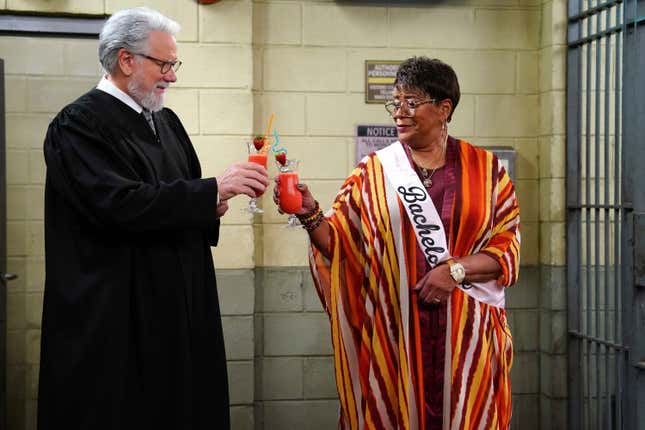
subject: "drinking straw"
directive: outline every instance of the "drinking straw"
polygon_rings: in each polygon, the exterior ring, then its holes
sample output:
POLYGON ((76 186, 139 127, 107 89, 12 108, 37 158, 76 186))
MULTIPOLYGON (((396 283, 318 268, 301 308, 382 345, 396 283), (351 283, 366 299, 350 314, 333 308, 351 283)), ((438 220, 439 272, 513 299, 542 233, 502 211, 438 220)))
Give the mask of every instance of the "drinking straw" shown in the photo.
POLYGON ((273 136, 274 134, 274 141, 272 145, 271 146, 271 150, 276 154, 283 152, 286 154, 287 152, 286 148, 280 147, 280 140, 278 132, 274 128, 273 136))
POLYGON ((274 117, 274 113, 272 111, 272 114, 270 116, 267 128, 265 133, 263 139, 265 143, 265 147, 264 145, 261 151, 265 153, 268 152, 268 147, 266 150, 266 142, 268 137, 270 133, 271 128, 274 117))
POLYGON ((271 128, 274 117, 274 113, 273 112, 270 116, 268 124, 264 137, 264 139, 267 139, 270 133, 271 128))

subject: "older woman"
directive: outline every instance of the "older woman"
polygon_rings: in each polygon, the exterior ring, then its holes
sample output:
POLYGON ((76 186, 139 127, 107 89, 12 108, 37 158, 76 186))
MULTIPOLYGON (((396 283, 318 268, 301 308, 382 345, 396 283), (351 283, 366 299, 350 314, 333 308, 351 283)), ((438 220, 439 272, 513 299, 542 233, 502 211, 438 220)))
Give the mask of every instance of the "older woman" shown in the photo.
POLYGON ((512 360, 512 342, 504 308, 504 289, 517 280, 519 264, 519 211, 514 189, 507 173, 494 154, 448 135, 447 127, 460 98, 458 80, 452 68, 439 60, 417 57, 403 61, 397 73, 392 100, 385 104, 396 125, 399 141, 364 158, 346 179, 329 212, 325 216, 305 184, 301 185, 304 206, 298 215, 311 240, 310 266, 320 298, 331 320, 336 380, 341 405, 340 429, 508 429, 511 415, 510 369, 512 360))

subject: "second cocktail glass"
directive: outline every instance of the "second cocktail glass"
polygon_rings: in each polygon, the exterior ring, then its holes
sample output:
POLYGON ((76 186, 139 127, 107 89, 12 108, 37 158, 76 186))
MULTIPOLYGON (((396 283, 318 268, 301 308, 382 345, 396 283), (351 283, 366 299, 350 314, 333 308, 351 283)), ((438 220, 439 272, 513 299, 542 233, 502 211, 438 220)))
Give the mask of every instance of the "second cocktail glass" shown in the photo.
POLYGON ((297 218, 294 214, 302 209, 302 194, 297 187, 299 180, 297 169, 299 162, 298 160, 287 160, 284 165, 278 165, 279 171, 279 203, 282 211, 289 214, 287 227, 293 227, 297 226, 297 218))
MULTIPOLYGON (((267 170, 267 154, 269 146, 267 141, 264 145, 268 145, 258 150, 252 141, 250 142, 246 142, 248 153, 248 161, 256 163, 262 166, 267 170)), ((263 213, 263 210, 257 206, 257 198, 251 198, 247 207, 242 210, 247 211, 253 213, 263 213)))

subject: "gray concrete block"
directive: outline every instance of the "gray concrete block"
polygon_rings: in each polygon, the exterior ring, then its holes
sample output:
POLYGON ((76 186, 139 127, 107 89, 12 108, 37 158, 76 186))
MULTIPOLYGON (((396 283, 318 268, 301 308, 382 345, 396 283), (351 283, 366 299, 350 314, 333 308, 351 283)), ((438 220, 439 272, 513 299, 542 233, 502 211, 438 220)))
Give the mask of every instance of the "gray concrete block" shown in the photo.
POLYGON ((551 311, 542 310, 540 314, 539 331, 540 351, 548 353, 552 353, 551 352, 553 341, 553 334, 551 328, 552 320, 551 311))
POLYGON ((226 353, 227 360, 245 360, 252 359, 254 354, 253 327, 253 316, 230 316, 228 317, 222 317, 222 322, 224 334, 226 353))
POLYGON ((269 430, 328 430, 338 428, 339 405, 337 400, 311 400, 309 401, 285 401, 265 402, 264 407, 264 429, 269 430))
POLYGON ((506 294, 506 309, 534 309, 539 307, 540 275, 539 267, 534 266, 521 266, 520 271, 520 275, 517 284, 505 290, 506 294))
POLYGON ((254 430, 254 413, 253 406, 231 406, 230 409, 231 426, 231 430, 254 430))
POLYGON ((552 413, 551 406, 551 398, 545 395, 541 395, 539 400, 540 420, 540 429, 544 429, 544 423, 550 421, 552 413))
POLYGON ((539 346, 539 337, 538 310, 513 310, 508 312, 513 316, 508 320, 513 338, 514 351, 537 351, 539 346))
POLYGON ((554 311, 552 314, 552 321, 551 325, 552 335, 552 348, 551 352, 555 354, 565 354, 567 350, 568 329, 567 328, 567 313, 564 311, 554 311))
POLYGON ((514 354, 513 365, 511 369, 511 381, 512 393, 517 394, 538 394, 540 389, 539 364, 539 357, 537 352, 518 352, 514 354))
POLYGON ((546 396, 553 397, 552 382, 553 369, 552 356, 549 354, 544 352, 540 352, 540 367, 539 371, 540 383, 540 393, 542 396, 546 396))
POLYGON ((262 400, 276 400, 299 399, 303 398, 303 358, 281 357, 275 358, 265 358, 261 360, 262 362, 262 400))
POLYGON ((254 364, 254 402, 256 403, 263 400, 262 397, 263 383, 264 385, 263 378, 264 371, 263 368, 263 359, 260 357, 255 357, 254 364))
POLYGON ((268 356, 285 355, 331 355, 332 349, 329 320, 326 315, 321 313, 317 314, 264 314, 264 355, 268 356))
POLYGON ((227 361, 230 402, 231 405, 252 405, 254 401, 254 365, 253 361, 227 361))
POLYGON ((266 269, 262 267, 256 267, 254 270, 254 313, 260 313, 264 312, 263 303, 264 300, 263 293, 265 273, 266 269))
POLYGON ((556 399, 545 396, 541 396, 540 401, 540 430, 568 430, 567 399, 556 399))
POLYGON ((567 306, 567 291, 566 268, 562 266, 541 266, 541 271, 540 302, 542 308, 552 310, 566 310, 567 306))
POLYGON ((514 394, 512 401, 512 409, 511 430, 539 430, 539 396, 537 395, 514 394))
POLYGON ((262 355, 263 351, 263 343, 264 335, 263 337, 264 327, 264 315, 255 313, 254 318, 254 356, 258 357, 262 355))
POLYGON ((263 312, 297 312, 303 310, 303 275, 302 270, 294 269, 272 269, 264 271, 264 282, 261 288, 263 296, 263 312))
POLYGON ((540 334, 540 349, 541 351, 553 354, 561 354, 566 353, 568 332, 567 325, 567 314, 562 311, 550 311, 542 310, 540 317, 540 326, 539 330, 540 334))
POLYGON ((218 269, 217 274, 218 291, 221 313, 223 315, 249 315, 254 313, 254 305, 255 285, 254 280, 255 276, 253 270, 230 270, 218 269))
POLYGON ((306 271, 303 275, 304 304, 305 311, 316 312, 323 312, 324 310, 311 275, 309 268, 306 268, 306 271))
POLYGON ((334 399, 338 398, 338 391, 337 393, 333 356, 327 357, 317 357, 305 358, 304 363, 304 399, 334 399))
MULTIPOLYGON (((568 397, 568 357, 565 355, 557 355, 553 357, 552 364, 552 394, 554 398, 560 398, 560 399, 568 397)), ((616 367, 610 367, 610 372, 614 371, 616 367)))
POLYGON ((263 430, 264 428, 264 402, 260 401, 256 401, 254 405, 254 418, 255 430, 263 430))
POLYGON ((551 397, 560 398, 566 397, 568 392, 567 382, 568 380, 567 359, 567 355, 553 355, 546 353, 540 353, 540 380, 541 394, 551 397))

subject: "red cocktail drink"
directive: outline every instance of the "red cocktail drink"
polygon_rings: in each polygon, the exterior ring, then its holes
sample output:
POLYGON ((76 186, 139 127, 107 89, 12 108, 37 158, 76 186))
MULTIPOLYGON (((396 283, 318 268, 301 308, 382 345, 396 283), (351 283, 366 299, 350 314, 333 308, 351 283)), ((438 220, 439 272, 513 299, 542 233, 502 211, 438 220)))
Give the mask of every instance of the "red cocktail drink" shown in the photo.
MULTIPOLYGON (((248 151, 248 162, 256 163, 266 169, 267 169, 267 153, 270 146, 269 139, 261 136, 255 136, 252 141, 247 141, 246 144, 248 151)), ((256 197, 261 196, 265 191, 255 190, 257 196, 250 199, 248 207, 247 207, 242 210, 254 213, 262 213, 263 211, 257 205, 256 197)))
POLYGON ((299 211, 302 207, 302 195, 297 187, 298 181, 298 172, 283 172, 279 174, 280 183, 279 186, 279 196, 280 208, 286 213, 293 214, 299 211))
MULTIPOLYGON (((265 153, 256 153, 254 154, 249 154, 248 159, 249 162, 252 162, 260 165, 267 169, 267 154, 265 153)), ((258 197, 262 195, 265 192, 261 192, 257 194, 258 197)))
POLYGON ((262 165, 266 170, 267 166, 267 154, 265 153, 254 153, 250 154, 249 153, 248 160, 249 162, 253 162, 262 165))

